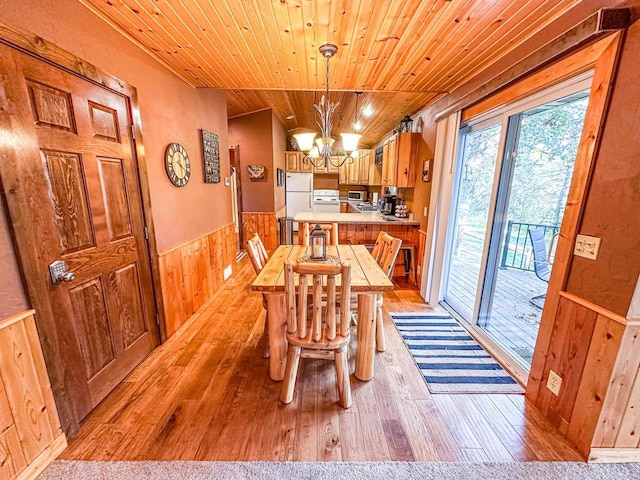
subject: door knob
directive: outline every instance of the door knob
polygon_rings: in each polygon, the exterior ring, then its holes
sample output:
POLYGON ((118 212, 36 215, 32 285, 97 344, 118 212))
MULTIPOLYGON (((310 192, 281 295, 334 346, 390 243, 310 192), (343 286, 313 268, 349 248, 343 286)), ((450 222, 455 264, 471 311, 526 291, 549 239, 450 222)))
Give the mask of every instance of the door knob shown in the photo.
POLYGON ((49 265, 49 271, 51 279, 51 283, 55 285, 64 282, 69 282, 75 279, 75 276, 73 272, 67 271, 66 263, 61 260, 57 260, 49 265))

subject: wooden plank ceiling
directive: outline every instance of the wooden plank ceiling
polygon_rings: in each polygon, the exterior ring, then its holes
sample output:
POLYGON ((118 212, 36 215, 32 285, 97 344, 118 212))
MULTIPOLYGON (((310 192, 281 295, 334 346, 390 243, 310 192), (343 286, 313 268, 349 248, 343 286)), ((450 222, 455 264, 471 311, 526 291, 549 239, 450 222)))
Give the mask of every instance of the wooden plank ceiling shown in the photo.
POLYGON ((191 86, 222 88, 228 90, 228 112, 230 117, 272 107, 289 131, 313 128, 312 105, 315 91, 321 94, 325 80, 325 61, 318 51, 320 44, 331 43, 338 45, 339 51, 331 61, 331 101, 340 101, 333 132, 352 131, 356 91, 363 91, 360 107, 370 105, 375 114, 361 119, 364 144, 373 144, 395 127, 405 114, 413 114, 443 95, 452 91, 515 48, 576 4, 580 0, 78 0, 150 53, 191 86))

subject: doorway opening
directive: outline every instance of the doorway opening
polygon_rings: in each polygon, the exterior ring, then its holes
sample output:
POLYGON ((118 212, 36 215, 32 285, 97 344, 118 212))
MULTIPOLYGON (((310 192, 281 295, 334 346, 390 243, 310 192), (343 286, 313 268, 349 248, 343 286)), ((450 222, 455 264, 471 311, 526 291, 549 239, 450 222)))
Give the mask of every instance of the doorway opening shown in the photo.
POLYGON ((492 112, 461 126, 444 262, 442 303, 498 354, 500 360, 524 383, 531 364, 555 248, 555 239, 560 229, 588 101, 591 78, 589 73, 497 112, 492 112))

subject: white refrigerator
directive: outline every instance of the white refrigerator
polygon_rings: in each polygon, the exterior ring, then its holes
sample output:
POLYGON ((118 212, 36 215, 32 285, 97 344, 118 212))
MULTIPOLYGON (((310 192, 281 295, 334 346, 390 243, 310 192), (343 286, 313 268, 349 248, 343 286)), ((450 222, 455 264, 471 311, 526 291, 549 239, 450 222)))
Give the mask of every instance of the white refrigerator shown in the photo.
MULTIPOLYGON (((313 173, 286 173, 286 212, 287 217, 293 217, 300 212, 312 212, 313 190, 313 173)), ((298 232, 298 225, 296 221, 293 224, 293 230, 298 232)))

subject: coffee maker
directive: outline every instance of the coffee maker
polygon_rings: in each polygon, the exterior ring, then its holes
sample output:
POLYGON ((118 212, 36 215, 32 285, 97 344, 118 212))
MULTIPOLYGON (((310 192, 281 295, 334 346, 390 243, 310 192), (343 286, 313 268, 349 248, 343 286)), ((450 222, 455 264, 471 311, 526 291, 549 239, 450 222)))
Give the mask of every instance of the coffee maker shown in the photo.
POLYGON ((386 194, 381 197, 382 202, 381 211, 382 215, 395 215, 395 210, 396 202, 397 198, 395 194, 386 194))

